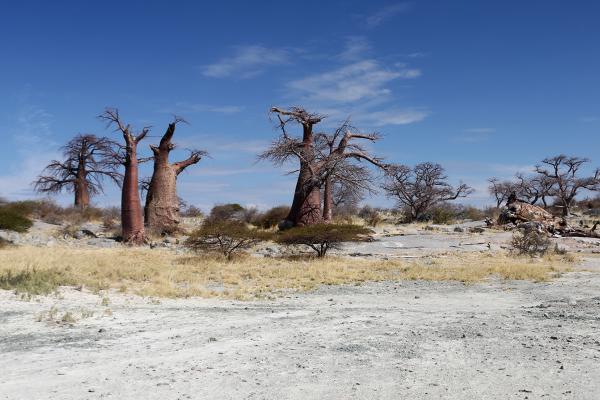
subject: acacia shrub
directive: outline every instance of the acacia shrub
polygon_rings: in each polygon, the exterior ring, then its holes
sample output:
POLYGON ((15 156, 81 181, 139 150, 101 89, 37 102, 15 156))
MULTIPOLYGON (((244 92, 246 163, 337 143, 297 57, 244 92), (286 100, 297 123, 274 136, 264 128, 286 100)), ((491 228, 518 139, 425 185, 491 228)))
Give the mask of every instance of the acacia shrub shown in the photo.
POLYGON ((0 230, 9 230, 21 233, 23 233, 29 230, 34 223, 27 217, 14 210, 3 206, 0 209, 0 230))
POLYGON ((515 232, 512 237, 511 244, 514 251, 519 254, 531 256, 544 255, 550 249, 551 242, 545 233, 538 232, 534 230, 525 230, 521 232, 515 232))
POLYGON ((368 235, 374 232, 362 226, 349 224, 315 224, 299 227, 295 227, 278 233, 275 237, 275 242, 285 245, 304 245, 309 247, 317 253, 317 257, 324 257, 329 249, 338 249, 343 242, 355 242, 368 240, 368 235))
POLYGON ((225 204, 215 205, 211 210, 207 220, 214 222, 227 221, 235 220, 240 221, 243 219, 244 209, 240 204, 236 203, 225 204))
POLYGON ((222 254, 230 261, 234 254, 241 250, 247 249, 262 241, 269 240, 272 235, 267 232, 249 228, 246 224, 241 223, 237 221, 214 221, 209 219, 204 222, 200 228, 192 232, 184 244, 189 248, 197 252, 199 251, 218 252, 222 254))
POLYGON ((288 206, 281 205, 272 208, 256 216, 256 217, 252 223, 256 226, 260 227, 264 229, 268 229, 272 228, 276 226, 287 217, 290 209, 288 206))

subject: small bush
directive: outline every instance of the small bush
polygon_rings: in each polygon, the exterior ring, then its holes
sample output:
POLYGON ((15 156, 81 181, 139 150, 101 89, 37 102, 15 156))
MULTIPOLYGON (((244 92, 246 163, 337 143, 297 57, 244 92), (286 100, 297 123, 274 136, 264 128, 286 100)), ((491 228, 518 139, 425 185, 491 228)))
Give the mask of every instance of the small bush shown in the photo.
POLYGON ((530 231, 514 232, 511 243, 513 250, 519 254, 532 256, 543 255, 547 252, 551 244, 551 242, 545 234, 532 230, 528 230, 530 231))
POLYGON ((449 224, 454 221, 456 216, 455 212, 452 207, 439 206, 434 208, 433 208, 429 214, 430 216, 430 220, 435 224, 449 224))
POLYGON ((186 246, 195 251, 216 251, 221 253, 230 261, 234 253, 241 250, 249 248, 261 241, 267 240, 272 236, 266 232, 248 228, 248 226, 242 223, 234 221, 216 221, 206 220, 199 230, 194 231, 186 241, 186 246))
POLYGON ((243 217, 244 208, 240 204, 234 203, 227 204, 217 205, 212 208, 210 213, 207 219, 213 222, 230 221, 234 220, 241 221, 243 217))
POLYGON ((366 205, 359 211, 358 216, 364 220, 366 224, 370 226, 375 227, 382 222, 383 218, 382 219, 381 214, 378 210, 366 205))
POLYGON ((281 221, 285 219, 289 213, 290 207, 281 205, 283 206, 277 206, 272 208, 257 216, 253 222, 253 224, 264 229, 269 229, 274 227, 278 225, 281 221))
POLYGON ((200 208, 197 207, 193 205, 189 205, 184 207, 180 214, 182 217, 195 218, 200 218, 204 216, 204 215, 200 208))
POLYGON ((324 257, 329 249, 339 248, 340 244, 344 242, 353 242, 366 240, 368 235, 373 232, 369 229, 358 225, 342 224, 338 225, 334 224, 318 224, 300 227, 297 227, 280 232, 275 238, 276 243, 287 245, 305 245, 311 248, 317 253, 317 257, 324 257))
POLYGON ((44 295, 54 292, 60 286, 71 285, 75 283, 66 270, 57 270, 53 269, 43 270, 33 268, 13 273, 11 270, 9 270, 0 275, 0 288, 7 290, 14 290, 19 293, 27 293, 33 295, 44 295))
POLYGON ((21 214, 10 208, 6 209, 3 206, 0 210, 0 229, 5 230, 9 230, 17 232, 22 233, 26 232, 33 224, 31 220, 25 216, 21 214))

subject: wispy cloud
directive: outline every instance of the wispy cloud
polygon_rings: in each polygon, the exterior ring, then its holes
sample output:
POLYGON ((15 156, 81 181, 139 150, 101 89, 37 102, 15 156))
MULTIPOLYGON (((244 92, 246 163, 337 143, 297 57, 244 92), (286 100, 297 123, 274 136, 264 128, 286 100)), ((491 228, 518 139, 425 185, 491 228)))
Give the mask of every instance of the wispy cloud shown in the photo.
POLYGON ((387 6, 378 10, 372 14, 366 17, 365 24, 367 28, 374 28, 380 25, 386 21, 399 14, 408 11, 411 7, 411 3, 405 2, 401 2, 403 3, 398 3, 387 6))
POLYGON ((586 116, 579 118, 579 122, 586 123, 590 123, 600 121, 600 118, 595 116, 586 116))
POLYGON ((337 69, 290 82, 287 87, 306 96, 308 100, 330 101, 342 103, 354 102, 363 99, 388 95, 391 90, 384 86, 395 79, 412 79, 420 76, 421 72, 417 69, 400 68, 390 69, 384 68, 376 60, 363 60, 337 69))
POLYGON ((217 105, 199 104, 182 102, 178 102, 172 107, 161 110, 163 112, 175 114, 184 114, 202 112, 225 114, 233 114, 241 112, 244 110, 244 106, 228 105, 217 105))
POLYGON ((47 110, 30 102, 29 94, 26 94, 20 104, 16 116, 15 127, 11 135, 14 143, 15 160, 5 165, 4 174, 0 176, 0 195, 15 199, 30 197, 33 193, 31 183, 51 159, 59 157, 58 150, 50 150, 57 147, 51 127, 53 117, 47 110))
POLYGON ((361 36, 352 36, 347 39, 344 49, 339 55, 339 58, 343 60, 354 61, 360 59, 364 59, 366 55, 370 52, 371 47, 368 41, 365 37, 361 36))
POLYGON ((269 145, 269 141, 255 140, 232 140, 225 143, 216 144, 215 147, 217 150, 226 151, 230 151, 250 153, 258 153, 264 151, 269 145))
POLYGON ((207 77, 214 78, 220 78, 233 77, 239 79, 245 79, 254 77, 264 72, 267 67, 277 65, 285 64, 289 62, 289 51, 285 49, 269 48, 259 45, 252 45, 248 46, 243 46, 235 47, 233 55, 223 58, 215 63, 203 67, 202 74, 207 77))
POLYGON ((424 109, 410 109, 412 108, 405 109, 394 108, 382 111, 369 112, 358 116, 358 120, 370 125, 377 127, 388 125, 404 125, 422 121, 429 115, 429 111, 424 109))

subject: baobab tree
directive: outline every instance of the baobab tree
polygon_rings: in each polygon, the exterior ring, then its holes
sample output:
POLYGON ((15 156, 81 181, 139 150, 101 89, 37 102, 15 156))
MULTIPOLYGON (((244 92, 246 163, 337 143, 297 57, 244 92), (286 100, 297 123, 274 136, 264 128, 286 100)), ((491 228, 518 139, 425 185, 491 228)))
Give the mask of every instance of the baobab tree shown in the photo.
POLYGON ((323 185, 323 222, 332 222, 334 208, 342 203, 346 203, 352 200, 359 202, 364 192, 374 192, 371 183, 372 175, 367 167, 357 164, 353 161, 365 160, 382 169, 386 167, 379 158, 371 157, 360 144, 349 142, 349 139, 357 138, 369 140, 373 142, 379 140, 380 136, 375 133, 359 135, 349 133, 357 130, 346 120, 331 134, 317 134, 317 148, 319 152, 319 159, 322 163, 323 185))
POLYGON ((272 143, 271 147, 260 155, 259 159, 267 159, 278 165, 282 165, 293 158, 297 158, 299 162, 298 176, 291 208, 286 219, 286 225, 308 225, 321 222, 320 180, 315 167, 316 161, 313 127, 324 119, 322 115, 310 113, 299 107, 294 107, 288 110, 273 107, 270 112, 276 115, 279 121, 278 126, 282 132, 278 139, 272 143), (291 123, 298 123, 302 128, 302 139, 288 135, 287 127, 291 123))
POLYGON ((554 184, 552 180, 540 174, 530 176, 522 173, 517 173, 514 180, 507 180, 501 181, 497 178, 491 178, 488 180, 489 184, 488 189, 489 193, 495 198, 497 207, 499 207, 504 203, 506 203, 510 195, 514 194, 519 201, 534 205, 541 201, 543 207, 547 207, 547 199, 553 195, 554 191, 554 184))
POLYGON ((371 184, 372 174, 365 166, 349 164, 345 169, 345 175, 342 179, 338 179, 338 175, 330 177, 326 180, 323 189, 323 216, 324 222, 330 222, 334 216, 354 214, 358 212, 359 203, 363 200, 365 193, 377 193, 371 184))
POLYGON ((580 190, 585 189, 594 191, 600 189, 600 169, 596 169, 593 176, 583 177, 579 177, 578 175, 582 166, 590 161, 588 158, 572 157, 561 154, 557 156, 544 159, 535 169, 537 173, 546 178, 553 185, 552 192, 560 204, 563 216, 568 216, 574 201, 580 190))
POLYGON ((121 163, 125 168, 122 186, 121 209, 122 231, 123 241, 128 244, 135 245, 142 245, 145 241, 145 234, 143 217, 139 189, 139 162, 137 150, 138 143, 148 134, 150 127, 145 127, 135 135, 132 131, 132 127, 121 120, 118 109, 114 108, 108 108, 98 117, 102 120, 106 121, 108 127, 113 126, 117 132, 121 133, 123 137, 125 145, 121 147, 121 151, 114 155, 115 162, 121 163))
POLYGON ((467 196, 473 192, 473 189, 462 182, 457 188, 452 187, 447 181, 447 177, 442 166, 431 162, 417 164, 414 168, 404 165, 399 165, 389 166, 386 170, 386 180, 383 187, 389 197, 395 198, 399 205, 405 207, 408 211, 410 220, 417 220, 426 212, 438 204, 467 196))
POLYGON ((61 148, 64 159, 62 161, 54 160, 48 164, 34 183, 34 189, 41 193, 59 193, 64 190, 72 192, 74 196, 74 206, 81 210, 89 206, 91 197, 103 192, 103 179, 108 178, 119 185, 121 176, 116 169, 111 156, 117 144, 109 139, 104 137, 99 138, 92 134, 79 134, 69 141, 66 145, 61 148))
POLYGON ((495 177, 491 177, 493 178, 488 179, 489 186, 488 187, 488 191, 494 198, 496 202, 496 207, 500 208, 501 205, 507 201, 512 192, 516 194, 517 188, 516 183, 509 180, 502 181, 495 177))
POLYGON ((275 107, 269 111, 277 116, 279 122, 277 126, 281 129, 281 134, 266 151, 261 154, 258 158, 270 160, 277 165, 282 165, 291 159, 296 158, 299 162, 298 176, 291 208, 284 224, 286 226, 301 226, 319 223, 323 220, 321 208, 321 190, 328 176, 343 164, 344 160, 367 161, 374 165, 383 166, 381 160, 372 156, 364 149, 353 141, 357 139, 363 139, 374 141, 378 139, 378 134, 369 134, 353 133, 348 129, 338 129, 340 133, 335 138, 333 148, 329 153, 323 151, 321 135, 313 132, 314 126, 323 120, 324 116, 308 112, 302 108, 294 107, 288 110, 275 107), (291 123, 299 124, 302 128, 302 138, 290 136, 287 131, 287 126, 291 123))
POLYGON ((540 201, 545 209, 547 206, 547 198, 552 196, 555 191, 555 182, 551 179, 543 175, 539 174, 531 176, 527 176, 521 173, 517 173, 515 176, 517 180, 516 187, 518 196, 533 206, 540 201))
POLYGON ((166 131, 162 137, 158 146, 149 145, 153 153, 154 167, 152 177, 148 186, 145 205, 145 220, 146 226, 156 232, 171 232, 175 231, 179 222, 179 210, 180 206, 176 188, 177 176, 188 167, 199 162, 207 153, 199 150, 191 150, 188 158, 178 162, 170 163, 169 158, 170 152, 176 147, 172 140, 177 124, 185 121, 181 117, 176 117, 168 126, 166 131))

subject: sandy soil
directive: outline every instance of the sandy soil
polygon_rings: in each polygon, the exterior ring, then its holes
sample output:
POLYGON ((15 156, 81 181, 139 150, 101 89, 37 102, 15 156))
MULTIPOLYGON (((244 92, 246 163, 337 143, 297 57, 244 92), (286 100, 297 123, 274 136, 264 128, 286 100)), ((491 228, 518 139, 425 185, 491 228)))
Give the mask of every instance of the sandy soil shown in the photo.
POLYGON ((468 286, 457 283, 428 282, 374 283, 361 286, 326 287, 312 293, 296 294, 273 301, 239 302, 210 299, 154 300, 112 293, 103 305, 101 296, 66 288, 59 297, 51 296, 25 301, 6 291, 0 291, 0 399, 400 399, 600 399, 600 273, 600 260, 591 258, 584 261, 582 268, 550 283, 508 282, 494 281, 468 286), (79 320, 72 323, 56 321, 69 310, 79 320), (50 319, 48 312, 53 306, 56 311, 50 319))

